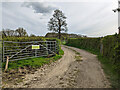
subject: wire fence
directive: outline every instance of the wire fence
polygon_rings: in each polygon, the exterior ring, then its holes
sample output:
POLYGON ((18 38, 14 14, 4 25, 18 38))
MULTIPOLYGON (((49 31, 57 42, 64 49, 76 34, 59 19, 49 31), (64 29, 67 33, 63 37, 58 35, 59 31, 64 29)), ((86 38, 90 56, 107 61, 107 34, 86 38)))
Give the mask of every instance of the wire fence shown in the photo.
POLYGON ((45 56, 49 56, 54 55, 59 52, 59 46, 57 42, 55 41, 38 41, 22 42, 7 41, 3 41, 3 60, 1 61, 5 62, 7 58, 8 57, 9 57, 9 61, 21 60, 24 59, 38 57, 45 56), (37 48, 32 48, 36 46, 37 46, 37 48))

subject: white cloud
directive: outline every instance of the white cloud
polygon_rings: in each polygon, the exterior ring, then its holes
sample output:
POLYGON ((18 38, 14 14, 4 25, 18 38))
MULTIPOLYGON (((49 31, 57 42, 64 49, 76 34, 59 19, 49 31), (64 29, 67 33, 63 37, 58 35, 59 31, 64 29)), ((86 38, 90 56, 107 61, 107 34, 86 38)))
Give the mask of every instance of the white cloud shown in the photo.
POLYGON ((92 3, 88 2, 88 3, 83 2, 81 3, 63 3, 61 7, 61 8, 66 14, 68 18, 68 22, 69 30, 70 33, 76 33, 85 34, 89 36, 104 36, 107 34, 105 33, 111 34, 115 33, 117 30, 117 14, 116 14, 112 11, 113 7, 116 7, 117 3, 92 3), (102 35, 97 33, 99 32, 99 31, 103 33, 102 35), (71 8, 66 8, 69 7, 70 7, 71 5, 71 8), (111 28, 109 31, 108 28, 111 28), (97 34, 97 35, 95 34, 96 32, 97 34))
POLYGON ((44 3, 38 2, 25 2, 21 5, 24 7, 32 8, 33 9, 35 13, 40 13, 45 14, 50 13, 57 8, 55 8, 55 7, 44 3))
POLYGON ((2 0, 2 2, 117 2, 117 0, 116 1, 114 0, 2 0))
POLYGON ((3 3, 3 28, 6 28, 15 29, 19 27, 23 27, 27 30, 29 34, 33 33, 37 35, 44 35, 48 32, 47 27, 47 23, 51 16, 52 16, 52 12, 55 8, 54 7, 58 8, 64 12, 67 17, 68 29, 69 30, 68 33, 70 33, 85 34, 89 36, 104 36, 108 34, 112 34, 116 32, 117 30, 117 22, 118 24, 117 17, 118 15, 111 10, 117 7, 117 2, 111 2, 114 0, 109 0, 110 2, 100 2, 102 3, 94 2, 65 2, 61 3, 56 2, 42 3, 41 5, 40 1, 38 4, 34 3, 35 4, 28 2, 30 3, 25 6, 31 7, 33 8, 22 7, 20 6, 24 3, 13 2, 3 3), (34 13, 32 9, 37 12, 38 13, 34 13), (47 13, 47 15, 43 14, 46 13, 47 13), (50 6, 51 8, 51 9, 49 8, 50 6))
MULTIPOLYGON (((2 3, 0 1, 0 32, 2 29, 2 3)), ((0 37, 1 39, 1 34, 0 37)))

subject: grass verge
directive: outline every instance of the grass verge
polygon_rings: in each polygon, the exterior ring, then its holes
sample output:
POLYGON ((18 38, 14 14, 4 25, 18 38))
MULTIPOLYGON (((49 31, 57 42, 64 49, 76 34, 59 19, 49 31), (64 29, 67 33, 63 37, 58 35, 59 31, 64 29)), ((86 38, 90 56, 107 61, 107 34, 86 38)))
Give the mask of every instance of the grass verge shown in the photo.
POLYGON ((107 77, 111 84, 111 87, 116 88, 120 88, 120 84, 119 81, 120 77, 118 76, 118 72, 115 71, 112 66, 114 66, 108 61, 110 60, 106 60, 108 59, 99 54, 97 57, 100 62, 101 62, 102 66, 102 67, 104 71, 107 76, 107 77))
MULTIPOLYGON (((33 68, 37 68, 40 67, 45 64, 50 64, 48 63, 53 62, 61 58, 64 53, 65 52, 61 49, 60 48, 59 55, 57 53, 55 56, 48 58, 44 57, 30 58, 23 60, 13 61, 9 62, 8 69, 8 71, 13 69, 17 69, 21 67, 26 67, 24 66, 28 67, 28 66, 33 68)), ((5 67, 5 63, 2 63, 3 70, 5 67)))

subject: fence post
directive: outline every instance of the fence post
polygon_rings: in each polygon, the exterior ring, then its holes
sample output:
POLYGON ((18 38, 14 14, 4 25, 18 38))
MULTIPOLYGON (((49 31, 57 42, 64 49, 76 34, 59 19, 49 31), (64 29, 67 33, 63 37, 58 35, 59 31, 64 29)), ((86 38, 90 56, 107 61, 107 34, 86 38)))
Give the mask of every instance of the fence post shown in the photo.
POLYGON ((37 49, 35 49, 35 57, 37 57, 37 49))
POLYGON ((102 56, 103 54, 103 44, 101 39, 100 48, 100 52, 102 56))
POLYGON ((56 53, 59 54, 59 43, 60 45, 59 41, 57 44, 56 42, 56 50, 57 48, 56 53))
POLYGON ((46 53, 48 57, 49 52, 48 54, 48 42, 46 40, 46 49, 47 47, 46 53))
POLYGON ((2 61, 4 62, 4 39, 3 41, 3 52, 2 50, 3 54, 2 56, 3 56, 2 60, 3 59, 2 61))
POLYGON ((9 57, 7 56, 6 65, 5 67, 5 71, 8 69, 9 57))
POLYGON ((55 47, 55 54, 56 52, 56 40, 54 44, 55 45, 54 49, 55 47))
MULTIPOLYGON (((35 49, 35 57, 37 57, 37 49, 35 49)), ((37 45, 35 40, 34 43, 36 45, 37 45)))

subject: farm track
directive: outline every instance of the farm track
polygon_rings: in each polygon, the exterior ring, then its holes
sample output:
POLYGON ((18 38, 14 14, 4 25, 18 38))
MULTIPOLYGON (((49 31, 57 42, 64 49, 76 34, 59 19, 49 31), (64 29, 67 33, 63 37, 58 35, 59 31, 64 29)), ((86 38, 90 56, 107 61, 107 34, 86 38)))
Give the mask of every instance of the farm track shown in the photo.
POLYGON ((66 46, 62 46, 63 51, 64 49, 64 53, 63 57, 59 60, 55 62, 50 64, 51 65, 45 65, 39 69, 33 74, 27 74, 22 82, 17 85, 12 85, 8 87, 18 87, 35 88, 106 88, 110 87, 110 84, 107 79, 104 73, 100 63, 97 59, 96 55, 95 55, 83 50, 71 47, 66 46), (80 56, 79 54, 80 52, 80 56), (81 57, 82 55, 82 59, 81 57))

